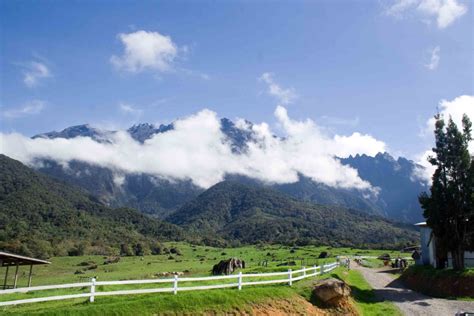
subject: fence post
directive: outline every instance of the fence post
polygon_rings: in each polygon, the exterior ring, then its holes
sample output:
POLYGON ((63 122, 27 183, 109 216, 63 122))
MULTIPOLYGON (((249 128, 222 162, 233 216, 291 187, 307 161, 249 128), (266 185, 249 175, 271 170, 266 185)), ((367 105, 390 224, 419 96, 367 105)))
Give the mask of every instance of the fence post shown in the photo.
POLYGON ((91 279, 91 283, 90 296, 90 302, 93 303, 95 298, 94 298, 96 282, 96 278, 95 277, 91 279))
POLYGON ((242 273, 240 270, 238 277, 238 290, 241 290, 242 288, 242 273))
POLYGON ((306 267, 303 266, 302 268, 303 270, 303 276, 306 277, 306 267))
POLYGON ((288 270, 289 278, 289 286, 292 286, 292 269, 290 269, 288 270))
POLYGON ((174 283, 173 292, 176 296, 178 289, 178 276, 176 273, 174 276, 174 283))
POLYGON ((321 275, 325 273, 325 264, 322 264, 321 267, 321 275))

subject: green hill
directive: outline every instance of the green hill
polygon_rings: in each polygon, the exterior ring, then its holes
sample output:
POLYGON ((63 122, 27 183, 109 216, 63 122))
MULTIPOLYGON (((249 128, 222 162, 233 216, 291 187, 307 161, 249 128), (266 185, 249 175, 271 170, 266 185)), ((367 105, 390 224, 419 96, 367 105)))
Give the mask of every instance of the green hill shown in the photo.
POLYGON ((105 206, 98 202, 96 198, 82 190, 52 179, 34 171, 19 162, 4 155, 0 155, 0 249, 41 257, 48 257, 54 255, 71 255, 88 253, 95 254, 107 254, 123 252, 138 253, 149 250, 160 240, 183 240, 185 236, 182 229, 174 225, 154 219, 135 210, 126 208, 113 209, 105 206))
POLYGON ((407 225, 397 224, 381 217, 354 210, 341 207, 329 207, 298 201, 282 193, 273 190, 231 181, 226 181, 215 185, 168 217, 169 221, 178 225, 183 226, 202 235, 217 236, 229 242, 234 240, 244 243, 251 243, 260 242, 306 244, 310 243, 336 246, 373 247, 398 247, 404 244, 416 242, 417 233, 407 225))

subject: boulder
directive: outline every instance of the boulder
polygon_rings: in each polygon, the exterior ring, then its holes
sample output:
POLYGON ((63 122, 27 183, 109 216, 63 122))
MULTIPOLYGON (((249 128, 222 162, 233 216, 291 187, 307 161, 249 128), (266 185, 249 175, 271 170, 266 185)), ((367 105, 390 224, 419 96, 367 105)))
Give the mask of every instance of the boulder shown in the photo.
POLYGON ((223 275, 223 274, 227 275, 232 274, 235 270, 245 268, 245 261, 241 260, 237 258, 231 258, 226 260, 222 260, 217 264, 213 266, 212 273, 214 275, 223 275))
POLYGON ((332 306, 338 306, 341 302, 345 302, 350 294, 351 290, 349 286, 343 281, 335 278, 329 278, 327 279, 321 280, 316 283, 315 284, 312 291, 313 296, 320 301, 325 305, 332 306))

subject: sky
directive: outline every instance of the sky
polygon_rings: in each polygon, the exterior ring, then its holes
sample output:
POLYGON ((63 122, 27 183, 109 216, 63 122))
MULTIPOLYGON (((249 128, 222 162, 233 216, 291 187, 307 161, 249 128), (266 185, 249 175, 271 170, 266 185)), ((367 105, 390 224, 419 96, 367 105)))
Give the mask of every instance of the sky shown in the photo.
MULTIPOLYGON (((300 1, 198 1, 0 1, 0 131, 3 137, 17 133, 27 137, 40 133, 86 123, 106 129, 124 129, 138 122, 165 123, 209 110, 215 115, 236 120, 243 118, 258 124, 268 124, 274 134, 292 133, 290 125, 285 125, 284 111, 289 121, 317 130, 339 145, 334 154, 356 142, 360 145, 349 153, 373 153, 377 150, 388 150, 392 155, 418 159, 431 147, 430 119, 438 110, 459 117, 461 112, 468 112, 474 119, 474 10, 472 2, 459 0, 300 1)), ((3 139, 0 150, 6 152, 7 140, 3 139)))

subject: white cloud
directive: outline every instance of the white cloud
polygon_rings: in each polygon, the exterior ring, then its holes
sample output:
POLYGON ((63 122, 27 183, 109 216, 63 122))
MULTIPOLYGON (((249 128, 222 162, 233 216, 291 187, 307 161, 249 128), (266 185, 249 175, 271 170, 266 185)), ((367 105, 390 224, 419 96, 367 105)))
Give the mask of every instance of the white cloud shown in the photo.
POLYGON ((416 5, 419 0, 396 0, 392 5, 385 10, 385 13, 399 18, 403 17, 403 13, 407 10, 412 8, 412 7, 416 5))
POLYGON ((123 102, 119 103, 119 107, 120 111, 126 114, 129 114, 134 116, 139 117, 142 115, 143 112, 144 111, 132 105, 127 103, 121 103, 123 102))
POLYGON ((417 8, 421 12, 427 15, 436 17, 438 27, 442 29, 448 26, 467 12, 466 6, 460 4, 455 0, 422 0, 417 8))
MULTIPOLYGON (((462 118, 465 113, 473 123, 474 121, 474 96, 468 95, 462 95, 450 101, 442 100, 439 104, 439 112, 446 121, 451 117, 459 128, 462 128, 462 118)), ((416 156, 416 160, 418 164, 425 167, 425 169, 417 170, 417 176, 429 182, 431 181, 431 177, 435 169, 427 160, 429 156, 434 156, 433 151, 428 149, 416 156)), ((424 130, 422 134, 423 137, 428 137, 430 144, 434 144, 434 134, 433 136, 436 120, 433 116, 426 121, 424 130)), ((470 142, 469 150, 474 156, 474 142, 470 142)))
POLYGON ((23 80, 26 86, 31 88, 37 86, 42 79, 48 78, 52 76, 50 71, 48 67, 43 63, 35 61, 32 61, 21 65, 25 68, 24 73, 24 78, 23 80))
POLYGON ((401 18, 410 13, 415 13, 420 15, 425 18, 435 19, 437 24, 438 28, 442 29, 448 26, 467 12, 467 7, 464 5, 457 2, 457 0, 397 0, 385 10, 386 14, 401 18))
POLYGON ((429 184, 430 182, 431 184, 431 178, 436 169, 436 167, 430 164, 428 160, 430 156, 431 157, 435 155, 434 154, 432 150, 426 150, 415 157, 416 164, 420 166, 422 166, 414 169, 412 175, 414 179, 417 179, 429 184))
POLYGON ((425 64, 425 67, 430 70, 434 70, 437 69, 440 61, 440 48, 441 47, 437 46, 432 50, 430 52, 431 56, 430 58, 430 62, 427 64, 425 64))
POLYGON ((353 188, 375 193, 376 189, 359 177, 357 171, 351 167, 342 165, 336 157, 365 153, 371 155, 385 149, 385 144, 369 136, 355 133, 350 136, 331 136, 326 134, 311 120, 297 121, 290 118, 285 108, 278 106, 275 111, 275 115, 282 127, 285 134, 283 138, 276 138, 267 123, 250 125, 240 120, 238 126, 242 129, 252 129, 256 136, 257 141, 248 141, 248 152, 241 154, 233 153, 230 145, 220 128, 220 121, 216 113, 209 110, 204 110, 174 123, 175 129, 155 136, 142 144, 135 141, 124 131, 112 134, 112 142, 100 143, 84 136, 72 139, 33 139, 17 134, 0 134, 1 152, 11 157, 30 164, 37 158, 53 159, 64 164, 74 159, 114 169, 121 174, 130 173, 146 173, 171 179, 189 179, 201 187, 208 187, 224 179, 226 174, 241 174, 272 183, 285 183, 297 181, 299 173, 332 187, 353 188))
POLYGON ((273 74, 266 72, 261 75, 259 79, 267 84, 268 88, 268 94, 274 96, 280 104, 285 105, 290 104, 297 96, 294 89, 284 89, 274 81, 273 74))
POLYGON ((20 106, 20 107, 8 109, 2 112, 2 116, 8 118, 17 118, 26 116, 31 115, 39 114, 45 107, 46 103, 44 101, 38 100, 34 100, 27 102, 20 106))
POLYGON ((380 141, 369 135, 365 135, 355 132, 349 136, 344 136, 334 135, 334 141, 336 145, 334 149, 335 154, 339 157, 347 157, 354 154, 360 153, 364 153, 371 156, 374 156, 378 153, 387 151, 386 145, 384 142, 380 141))
MULTIPOLYGON (((439 113, 443 116, 446 121, 451 117, 456 124, 460 127, 462 126, 462 118, 465 113, 473 122, 474 120, 474 95, 462 95, 450 101, 446 100, 442 100, 439 104, 439 113)), ((432 117, 426 121, 426 132, 432 135, 434 130, 436 121, 434 117, 432 117)))
POLYGON ((119 34, 118 37, 124 46, 124 51, 122 56, 112 56, 110 59, 111 62, 117 69, 132 72, 140 72, 146 70, 150 70, 160 72, 172 71, 174 62, 178 54, 179 47, 172 41, 171 37, 163 35, 158 32, 149 32, 142 30, 127 34, 123 33, 119 34))

